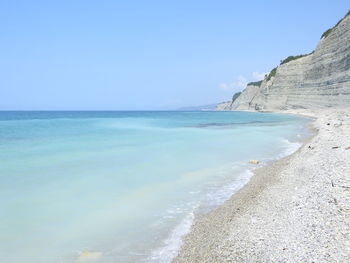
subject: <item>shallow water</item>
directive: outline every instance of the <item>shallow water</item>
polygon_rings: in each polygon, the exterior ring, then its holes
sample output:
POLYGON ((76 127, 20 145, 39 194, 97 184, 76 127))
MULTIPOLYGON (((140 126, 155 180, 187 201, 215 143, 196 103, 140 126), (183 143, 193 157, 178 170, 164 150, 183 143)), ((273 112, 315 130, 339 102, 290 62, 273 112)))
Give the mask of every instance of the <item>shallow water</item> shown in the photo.
POLYGON ((257 159, 263 163, 289 154, 297 149, 300 144, 296 141, 308 135, 304 125, 308 120, 289 115, 239 112, 0 112, 0 258, 7 263, 59 263, 81 262, 90 257, 90 262, 168 262, 176 253, 182 237, 189 229, 195 214, 206 212, 223 202, 248 181, 251 175, 249 159, 257 159))

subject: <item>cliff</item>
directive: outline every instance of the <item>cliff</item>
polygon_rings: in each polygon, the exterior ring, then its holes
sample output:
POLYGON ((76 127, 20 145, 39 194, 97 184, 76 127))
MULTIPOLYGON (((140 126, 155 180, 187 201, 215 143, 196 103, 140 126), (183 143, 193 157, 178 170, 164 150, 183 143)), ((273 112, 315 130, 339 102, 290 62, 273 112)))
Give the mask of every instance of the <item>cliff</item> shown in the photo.
POLYGON ((251 104, 254 100, 255 98, 258 94, 260 90, 260 85, 262 84, 256 85, 252 84, 248 84, 241 94, 231 105, 231 111, 232 109, 237 110, 245 110, 251 106, 251 104))
POLYGON ((228 101, 217 104, 215 108, 216 111, 230 111, 232 107, 232 105, 237 98, 241 95, 241 92, 238 92, 234 94, 231 100, 232 101, 228 101))
POLYGON ((349 107, 350 103, 350 11, 349 13, 332 28, 328 30, 323 34, 317 47, 312 53, 293 57, 293 56, 287 58, 265 78, 259 86, 249 85, 246 88, 236 100, 227 104, 226 110, 282 110, 302 108, 307 109, 312 109, 332 107, 349 107))
POLYGON ((216 105, 215 110, 218 111, 227 111, 232 110, 232 106, 231 108, 233 102, 231 101, 225 101, 227 102, 223 102, 216 105))

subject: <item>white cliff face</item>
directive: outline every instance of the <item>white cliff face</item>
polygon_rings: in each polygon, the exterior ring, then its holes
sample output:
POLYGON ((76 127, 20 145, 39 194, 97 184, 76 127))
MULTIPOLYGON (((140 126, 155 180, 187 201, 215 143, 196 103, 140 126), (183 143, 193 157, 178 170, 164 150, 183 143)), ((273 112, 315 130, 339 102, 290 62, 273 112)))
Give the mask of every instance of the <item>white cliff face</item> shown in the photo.
POLYGON ((231 107, 232 101, 225 101, 227 102, 223 102, 216 105, 215 110, 216 111, 227 111, 231 110, 231 107))
POLYGON ((254 87, 248 86, 236 100, 230 105, 230 110, 282 110, 302 108, 310 109, 308 108, 348 107, 350 104, 350 15, 347 15, 331 32, 328 36, 321 39, 315 51, 309 55, 278 66, 276 75, 268 81, 264 80, 260 87, 254 87))
POLYGON ((260 86, 256 85, 248 85, 242 92, 240 96, 233 102, 231 106, 231 110, 246 110, 248 105, 249 108, 250 107, 252 102, 254 99, 258 94, 260 90, 260 86))

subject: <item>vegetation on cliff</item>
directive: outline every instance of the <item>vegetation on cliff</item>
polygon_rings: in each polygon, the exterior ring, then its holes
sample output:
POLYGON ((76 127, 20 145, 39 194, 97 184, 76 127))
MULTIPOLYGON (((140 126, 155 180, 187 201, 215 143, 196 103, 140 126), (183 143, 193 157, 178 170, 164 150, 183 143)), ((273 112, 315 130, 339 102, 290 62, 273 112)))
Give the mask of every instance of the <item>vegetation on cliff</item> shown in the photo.
MULTIPOLYGON (((281 59, 280 65, 282 65, 294 60, 310 55, 314 53, 314 51, 311 52, 307 54, 303 54, 294 56, 288 56, 286 59, 282 60, 281 59)), ((322 34, 321 39, 324 38, 326 38, 332 31, 335 28, 348 16, 350 16, 350 9, 345 16, 340 20, 339 20, 335 26, 327 30, 322 34)), ((266 80, 268 81, 273 77, 275 76, 277 71, 277 67, 273 69, 272 69, 270 73, 266 76, 266 80)), ((249 84, 253 85, 255 84, 254 82, 249 84)), ((260 86, 261 82, 260 84, 257 84, 260 86)))
MULTIPOLYGON (((348 87, 347 78, 350 68, 343 65, 349 56, 349 33, 348 29, 350 22, 350 10, 334 27, 326 31, 322 37, 324 38, 331 34, 332 41, 329 39, 321 39, 317 49, 307 54, 300 54, 287 57, 280 61, 280 64, 265 75, 264 81, 250 82, 243 93, 244 95, 229 106, 233 110, 238 110, 253 109, 257 110, 272 109, 277 109, 281 110, 298 108, 325 107, 323 108, 339 106, 349 105, 349 97, 342 91, 348 87), (332 94, 338 94, 342 96, 325 97, 329 92, 332 88, 332 94), (332 81, 328 80, 331 75, 335 75, 332 81)), ((231 101, 234 101, 238 94, 235 94, 231 101)))
MULTIPOLYGON (((281 59, 280 65, 282 65, 294 60, 310 55, 314 53, 314 51, 311 52, 306 54, 304 54, 293 56, 288 56, 286 59, 282 60, 281 59)), ((268 81, 273 77, 275 76, 277 71, 277 67, 273 68, 270 73, 265 77, 266 81, 268 81)), ((260 86, 262 81, 258 81, 260 82, 253 82, 247 84, 249 85, 255 85, 260 86)))
POLYGON ((266 80, 267 81, 268 81, 273 77, 276 75, 277 67, 275 67, 275 68, 271 70, 271 72, 267 75, 266 80))
POLYGON ((311 52, 306 54, 303 54, 295 56, 290 56, 280 62, 280 65, 284 64, 297 59, 310 55, 314 53, 314 51, 311 52))
MULTIPOLYGON (((282 60, 281 59, 280 65, 282 65, 294 60, 307 56, 313 54, 314 51, 311 52, 307 54, 303 54, 294 56, 288 56, 286 59, 282 60)), ((273 77, 275 76, 277 71, 277 67, 275 67, 275 68, 271 70, 271 72, 267 75, 266 80, 268 81, 273 77)), ((261 83, 257 84, 260 86, 261 83)), ((250 84, 249 82, 248 86, 250 84)))
POLYGON ((238 92, 234 94, 232 98, 232 103, 240 96, 241 92, 238 92))
POLYGON ((329 35, 333 30, 335 28, 348 16, 350 15, 350 9, 345 16, 340 20, 338 21, 336 25, 331 28, 328 29, 322 34, 321 39, 323 38, 327 38, 329 35))
POLYGON ((262 80, 254 82, 250 82, 246 85, 250 86, 248 85, 257 86, 261 86, 262 80))
MULTIPOLYGON (((286 59, 282 60, 281 59, 280 65, 282 65, 294 60, 310 55, 314 53, 314 51, 311 52, 306 54, 304 54, 293 56, 288 56, 286 59)), ((270 73, 265 77, 266 81, 268 81, 273 77, 275 76, 277 71, 277 67, 273 68, 270 73)), ((257 81, 259 82, 253 82, 247 84, 249 85, 253 85, 260 86, 262 81, 257 81)))

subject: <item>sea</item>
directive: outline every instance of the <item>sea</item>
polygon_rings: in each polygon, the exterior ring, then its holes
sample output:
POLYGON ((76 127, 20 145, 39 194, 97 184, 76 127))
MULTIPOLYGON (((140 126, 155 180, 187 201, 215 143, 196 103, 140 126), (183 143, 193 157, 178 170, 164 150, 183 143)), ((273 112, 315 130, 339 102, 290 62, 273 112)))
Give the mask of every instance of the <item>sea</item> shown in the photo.
POLYGON ((207 213, 228 199, 251 179, 254 169, 293 153, 309 135, 307 127, 309 119, 291 115, 271 113, 194 111, 189 112, 175 111, 0 111, 0 263, 59 263, 90 262, 105 263, 134 262, 167 263, 175 257, 181 245, 182 237, 189 232, 194 219, 198 216, 207 213), (250 164, 249 160, 259 160, 259 165, 250 164))

